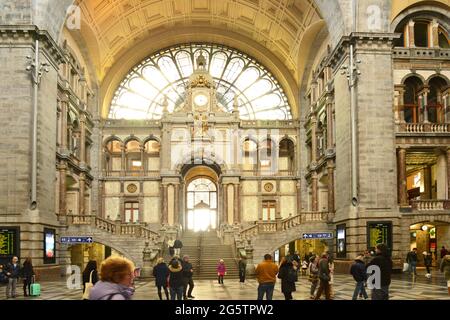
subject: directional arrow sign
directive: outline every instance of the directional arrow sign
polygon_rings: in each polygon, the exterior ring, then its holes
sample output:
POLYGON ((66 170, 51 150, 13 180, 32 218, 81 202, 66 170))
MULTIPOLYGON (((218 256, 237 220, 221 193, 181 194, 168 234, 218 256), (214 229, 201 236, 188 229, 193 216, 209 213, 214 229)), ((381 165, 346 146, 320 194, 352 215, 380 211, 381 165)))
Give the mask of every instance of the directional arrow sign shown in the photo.
POLYGON ((85 243, 93 243, 94 241, 93 237, 89 236, 79 236, 77 237, 61 237, 60 239, 60 243, 63 244, 71 244, 76 243, 80 244, 85 243))
POLYGON ((324 232, 320 233, 303 233, 302 238, 305 239, 332 239, 333 237, 333 233, 331 232, 324 232))

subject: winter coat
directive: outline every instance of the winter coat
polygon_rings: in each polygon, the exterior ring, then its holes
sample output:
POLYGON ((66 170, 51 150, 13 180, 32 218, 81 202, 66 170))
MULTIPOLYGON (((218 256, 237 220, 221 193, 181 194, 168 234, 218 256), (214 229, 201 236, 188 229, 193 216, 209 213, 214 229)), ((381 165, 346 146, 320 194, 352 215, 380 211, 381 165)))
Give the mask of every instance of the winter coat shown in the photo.
POLYGON ((132 296, 134 293, 134 289, 123 285, 111 282, 102 281, 98 281, 90 291, 89 300, 131 300, 132 296))
POLYGON ((392 270, 393 263, 390 257, 384 256, 380 254, 380 255, 375 256, 372 260, 368 265, 368 267, 372 265, 377 266, 380 268, 381 276, 381 286, 389 286, 391 282, 391 278, 392 270))
POLYGON ((32 278, 35 274, 33 267, 31 263, 24 262, 23 267, 20 271, 20 274, 22 278, 28 282, 30 282, 32 278))
POLYGON ((318 272, 319 279, 323 280, 324 278, 328 277, 329 280, 328 281, 331 279, 330 276, 329 262, 327 258, 321 258, 319 262, 319 274, 318 272))
POLYGON ((247 265, 246 261, 242 260, 240 260, 238 265, 239 269, 239 271, 244 272, 246 271, 246 267, 247 265))
POLYGON ((155 284, 158 288, 160 286, 164 287, 167 287, 167 279, 169 275, 169 269, 167 265, 163 262, 158 264, 153 268, 153 275, 155 278, 155 284))
POLYGON ((417 257, 417 253, 413 251, 412 251, 408 253, 406 258, 406 262, 409 263, 413 262, 417 263, 418 259, 417 257))
POLYGON ((443 248, 440 250, 440 258, 443 259, 448 253, 447 249, 443 248))
POLYGON ((279 271, 278 278, 281 279, 281 291, 284 293, 291 293, 295 291, 296 291, 295 280, 296 282, 297 275, 292 265, 292 263, 284 263, 279 269, 279 271))
POLYGON ((316 282, 318 281, 318 277, 319 269, 317 264, 313 262, 311 262, 309 266, 310 275, 308 280, 312 282, 316 282))
POLYGON ((444 272, 444 274, 446 281, 450 281, 450 254, 447 254, 442 260, 441 262, 440 269, 441 272, 444 272))
POLYGON ((360 260, 355 260, 351 267, 350 273, 353 277, 356 282, 360 282, 365 281, 367 277, 366 272, 366 268, 364 262, 360 260))
POLYGON ((169 278, 169 286, 172 288, 178 288, 183 287, 184 283, 183 278, 182 267, 180 263, 177 268, 172 267, 174 266, 169 265, 169 273, 170 271, 169 278))
POLYGON ((176 248, 181 249, 183 246, 182 241, 178 239, 176 240, 175 241, 173 247, 176 248))
POLYGON ((270 260, 266 260, 262 262, 256 267, 255 272, 257 277, 258 283, 262 284, 265 283, 271 283, 275 284, 276 280, 276 276, 279 270, 278 271, 278 266, 270 260))
POLYGON ((11 263, 7 263, 4 269, 4 271, 5 275, 9 278, 19 278, 21 270, 19 263, 18 262, 15 266, 11 263), (10 275, 7 275, 7 273, 10 273, 10 275))
POLYGON ((182 271, 184 280, 185 279, 188 280, 192 278, 193 274, 191 271, 193 268, 192 264, 189 262, 183 261, 182 263, 182 267, 183 271, 182 271))
POLYGON ((217 273, 222 276, 224 276, 226 272, 226 268, 224 263, 219 263, 217 267, 217 273))

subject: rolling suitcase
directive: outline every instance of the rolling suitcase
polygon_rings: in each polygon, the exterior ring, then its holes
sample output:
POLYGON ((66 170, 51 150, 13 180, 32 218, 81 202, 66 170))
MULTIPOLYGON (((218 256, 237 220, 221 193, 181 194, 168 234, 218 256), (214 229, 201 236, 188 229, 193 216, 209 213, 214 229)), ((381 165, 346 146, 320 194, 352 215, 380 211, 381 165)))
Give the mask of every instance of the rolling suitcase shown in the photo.
POLYGON ((41 288, 40 284, 35 282, 35 277, 33 276, 32 280, 32 284, 30 286, 30 296, 39 296, 40 294, 41 288))

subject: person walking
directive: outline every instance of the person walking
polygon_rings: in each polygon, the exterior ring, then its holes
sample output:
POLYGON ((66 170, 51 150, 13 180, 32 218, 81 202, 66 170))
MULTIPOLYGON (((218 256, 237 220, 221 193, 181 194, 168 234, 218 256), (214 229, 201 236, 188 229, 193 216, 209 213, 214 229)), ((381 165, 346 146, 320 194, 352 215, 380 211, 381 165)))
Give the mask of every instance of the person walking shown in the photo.
POLYGON ((409 265, 409 270, 408 268, 409 274, 417 275, 417 273, 416 268, 418 259, 417 254, 417 248, 413 248, 413 250, 407 254, 406 261, 409 265))
POLYGON ((20 275, 20 269, 21 271, 20 265, 18 261, 18 257, 14 256, 11 261, 12 262, 7 263, 4 269, 4 273, 5 273, 8 280, 6 290, 6 298, 16 298, 17 296, 16 292, 17 284, 18 279, 20 275))
POLYGON ((447 248, 446 250, 445 246, 442 246, 441 250, 440 251, 440 258, 443 259, 448 253, 447 248))
POLYGON ((226 267, 223 259, 220 259, 218 264, 217 267, 218 283, 223 285, 224 284, 223 280, 225 275, 226 275, 226 267))
POLYGON ((181 251, 182 246, 183 248, 183 244, 181 240, 180 239, 176 239, 174 242, 173 249, 174 247, 174 255, 180 257, 181 251))
POLYGON ((134 293, 133 284, 135 268, 133 262, 125 258, 118 256, 110 256, 100 264, 100 281, 98 281, 90 291, 89 300, 131 300, 134 293))
POLYGON ((169 269, 163 258, 159 257, 156 265, 153 269, 153 275, 155 278, 155 285, 157 288, 159 299, 162 300, 162 290, 163 288, 165 294, 166 300, 169 300, 168 285, 169 269))
POLYGON ((293 266, 293 261, 289 261, 284 257, 283 257, 280 264, 279 269, 278 278, 281 279, 281 290, 285 297, 285 300, 293 300, 292 292, 296 291, 295 281, 297 277, 296 272, 293 266))
POLYGON ((364 257, 360 255, 356 258, 351 267, 350 273, 353 277, 356 282, 356 286, 353 295, 352 300, 357 300, 358 296, 363 295, 364 299, 368 299, 368 296, 364 285, 367 278, 366 269, 364 262, 364 257))
POLYGON ((183 284, 183 296, 184 300, 190 299, 194 299, 196 297, 192 296, 192 292, 194 287, 193 276, 193 267, 189 260, 190 259, 188 255, 184 255, 182 264, 183 284), (188 287, 189 285, 189 289, 188 291, 188 287))
POLYGON ((319 300, 323 292, 325 291, 325 296, 326 300, 331 300, 330 291, 330 283, 329 283, 331 279, 330 275, 329 262, 327 253, 324 253, 319 261, 319 268, 318 277, 320 281, 320 284, 316 295, 315 300, 319 300))
POLYGON ((246 271, 247 263, 245 259, 241 257, 240 257, 238 265, 239 273, 240 285, 243 286, 245 282, 246 275, 246 271))
POLYGON ((376 266, 379 268, 381 277, 380 282, 380 288, 376 288, 372 289, 372 300, 389 300, 389 287, 391 282, 391 278, 392 270, 393 263, 390 257, 387 246, 384 244, 378 244, 376 247, 376 255, 369 264, 368 267, 372 266, 376 266))
POLYGON ((172 258, 175 254, 174 244, 175 240, 169 240, 167 241, 169 252, 169 254, 172 258))
POLYGON ((424 262, 425 268, 426 266, 426 276, 427 278, 431 278, 431 274, 432 258, 432 254, 425 251, 424 253, 423 251, 424 262))
POLYGON ((93 285, 95 285, 98 281, 97 262, 94 260, 90 260, 87 264, 82 274, 83 286, 83 294, 86 290, 86 284, 90 282, 91 280, 93 285))
POLYGON ((317 256, 312 256, 310 259, 309 272, 309 276, 308 280, 311 282, 310 293, 310 297, 311 299, 315 299, 315 294, 319 280, 318 276, 319 272, 318 264, 319 262, 319 257, 317 256))
POLYGON ((184 288, 183 281, 182 266, 178 259, 173 259, 170 264, 169 267, 169 278, 170 294, 171 300, 182 300, 183 298, 183 290, 184 288))
POLYGON ((272 257, 269 253, 264 256, 264 261, 257 265, 255 272, 259 284, 258 289, 258 293, 257 300, 263 300, 265 294, 267 300, 272 300, 274 288, 275 287, 276 279, 279 269, 277 265, 272 261, 272 257))
POLYGON ((449 296, 450 294, 450 253, 447 253, 442 259, 440 267, 440 271, 444 273, 444 276, 447 282, 448 292, 449 296))
POLYGON ((31 291, 31 286, 33 279, 35 275, 34 269, 32 263, 32 259, 28 257, 26 259, 23 264, 23 268, 21 270, 21 274, 20 274, 23 279, 23 286, 24 296, 26 297, 30 295, 31 291))

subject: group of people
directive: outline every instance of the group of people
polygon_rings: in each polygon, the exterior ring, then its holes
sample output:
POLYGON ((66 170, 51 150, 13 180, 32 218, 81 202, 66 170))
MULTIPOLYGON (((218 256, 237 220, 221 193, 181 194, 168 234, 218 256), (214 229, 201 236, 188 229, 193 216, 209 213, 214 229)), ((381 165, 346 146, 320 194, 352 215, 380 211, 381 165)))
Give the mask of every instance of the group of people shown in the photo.
POLYGON ((16 298, 17 294, 16 290, 19 279, 22 278, 23 282, 23 288, 24 296, 31 296, 31 285, 33 281, 35 274, 31 258, 26 258, 22 266, 20 266, 19 259, 15 256, 5 265, 0 265, 0 283, 6 283, 6 298, 16 298))

